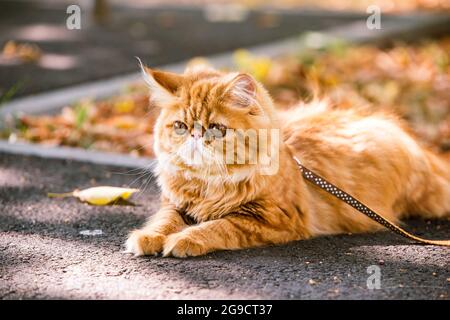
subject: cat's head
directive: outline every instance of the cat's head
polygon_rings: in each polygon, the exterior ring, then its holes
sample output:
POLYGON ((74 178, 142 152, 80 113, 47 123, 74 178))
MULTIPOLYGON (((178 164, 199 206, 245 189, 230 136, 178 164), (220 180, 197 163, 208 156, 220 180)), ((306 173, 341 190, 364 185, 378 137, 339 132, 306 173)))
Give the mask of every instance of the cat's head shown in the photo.
POLYGON ((271 154, 269 150, 273 144, 273 130, 277 130, 272 101, 263 87, 251 75, 240 73, 223 73, 204 66, 191 69, 187 69, 183 74, 179 74, 143 68, 144 78, 149 87, 152 103, 161 109, 154 130, 154 151, 158 158, 158 173, 182 173, 188 177, 195 177, 207 180, 216 177, 229 179, 235 181, 244 179, 255 172, 264 156, 271 154))

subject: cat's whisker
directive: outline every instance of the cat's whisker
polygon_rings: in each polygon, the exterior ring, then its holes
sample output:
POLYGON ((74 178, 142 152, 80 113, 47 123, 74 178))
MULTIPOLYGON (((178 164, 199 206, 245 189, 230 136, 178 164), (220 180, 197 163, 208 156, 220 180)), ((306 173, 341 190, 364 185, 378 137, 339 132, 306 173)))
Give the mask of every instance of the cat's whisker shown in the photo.
MULTIPOLYGON (((156 162, 150 162, 149 165, 141 169, 141 171, 142 172, 135 174, 139 176, 135 178, 132 182, 128 184, 128 187, 132 188, 134 184, 145 177, 145 176, 153 174, 152 173, 152 167, 156 165, 156 162)), ((141 185, 142 187, 142 184, 141 185)))
POLYGON ((152 175, 148 175, 145 181, 144 187, 141 191, 139 195, 140 196, 141 196, 146 193, 147 188, 151 185, 151 180, 152 182, 153 177, 152 175))
MULTIPOLYGON (((140 192, 138 196, 135 198, 138 198, 142 196, 144 194, 154 177, 153 168, 151 169, 149 169, 140 176, 139 179, 143 179, 138 189, 140 190, 140 192)), ((147 168, 151 167, 155 167, 157 164, 156 160, 155 162, 154 160, 147 168)))
POLYGON ((149 169, 150 167, 154 165, 154 161, 150 161, 148 165, 128 170, 124 172, 112 171, 105 171, 111 174, 126 175, 136 175, 140 174, 144 171, 150 170, 149 169))

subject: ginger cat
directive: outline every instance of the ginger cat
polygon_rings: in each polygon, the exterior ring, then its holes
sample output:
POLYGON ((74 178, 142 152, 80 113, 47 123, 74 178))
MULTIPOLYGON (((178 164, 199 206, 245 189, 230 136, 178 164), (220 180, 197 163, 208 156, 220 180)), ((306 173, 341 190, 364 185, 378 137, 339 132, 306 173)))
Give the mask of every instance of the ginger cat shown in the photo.
POLYGON ((144 77, 150 88, 152 101, 162 109, 154 129, 155 140, 154 149, 158 162, 155 172, 162 191, 160 210, 152 216, 143 228, 132 232, 126 243, 127 251, 136 255, 157 255, 181 257, 202 255, 217 250, 229 250, 288 242, 323 235, 376 231, 383 227, 306 181, 293 159, 294 154, 306 167, 316 172, 394 222, 411 214, 434 218, 447 216, 450 211, 450 164, 419 145, 395 116, 384 113, 367 114, 362 111, 332 108, 323 101, 299 106, 287 111, 277 112, 269 95, 260 83, 247 74, 223 73, 212 69, 200 68, 187 69, 182 75, 143 68, 144 77), (258 136, 269 131, 279 133, 263 139, 267 144, 256 144, 247 136, 242 144, 234 143, 243 137, 239 130, 253 130, 258 136), (262 161, 250 161, 252 151, 258 156, 271 154, 271 170, 264 171, 262 161), (242 155, 242 149, 251 150, 242 155))

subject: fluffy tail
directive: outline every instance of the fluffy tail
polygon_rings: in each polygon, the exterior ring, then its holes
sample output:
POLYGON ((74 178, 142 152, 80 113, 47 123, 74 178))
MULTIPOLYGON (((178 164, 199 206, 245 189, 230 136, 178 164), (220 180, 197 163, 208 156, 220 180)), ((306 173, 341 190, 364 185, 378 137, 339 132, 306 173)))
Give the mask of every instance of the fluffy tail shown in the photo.
POLYGON ((426 165, 423 167, 421 183, 414 187, 421 191, 419 197, 413 200, 413 205, 420 215, 420 216, 428 218, 440 218, 450 216, 450 161, 431 152, 426 151, 426 165))

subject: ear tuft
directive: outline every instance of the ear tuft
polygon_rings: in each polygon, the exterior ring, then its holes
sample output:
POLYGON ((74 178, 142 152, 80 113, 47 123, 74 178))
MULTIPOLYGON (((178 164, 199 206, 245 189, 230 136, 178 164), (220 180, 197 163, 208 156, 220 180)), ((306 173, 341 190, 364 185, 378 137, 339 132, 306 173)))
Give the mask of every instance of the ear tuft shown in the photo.
POLYGON ((157 103, 162 105, 170 103, 175 99, 175 94, 178 89, 182 83, 183 79, 183 76, 173 73, 156 70, 151 69, 143 65, 142 61, 137 57, 138 62, 141 70, 142 76, 149 88, 151 93, 151 99, 157 103))

